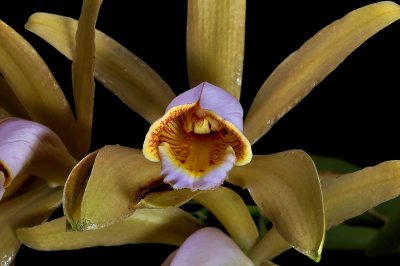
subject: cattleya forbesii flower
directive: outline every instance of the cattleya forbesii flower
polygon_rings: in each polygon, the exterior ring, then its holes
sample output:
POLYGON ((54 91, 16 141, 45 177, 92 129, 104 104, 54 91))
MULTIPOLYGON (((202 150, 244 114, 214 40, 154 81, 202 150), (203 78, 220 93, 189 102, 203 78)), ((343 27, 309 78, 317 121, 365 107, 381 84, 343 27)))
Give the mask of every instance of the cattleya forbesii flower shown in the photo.
MULTIPOLYGON (((149 67, 114 41, 100 32, 96 31, 96 72, 105 74, 98 79, 152 124, 145 142, 143 151, 147 157, 155 161, 161 158, 162 164, 144 159, 141 150, 118 146, 107 146, 90 154, 78 163, 69 176, 64 191, 64 210, 66 216, 32 228, 22 228, 17 231, 18 237, 28 246, 42 250, 73 249, 99 245, 151 242, 183 245, 169 260, 185 261, 199 249, 203 255, 206 248, 212 259, 221 259, 216 252, 222 249, 227 259, 238 257, 244 263, 260 265, 291 246, 315 260, 320 260, 325 230, 378 204, 399 195, 398 161, 392 161, 335 178, 319 177, 311 158, 303 151, 295 150, 268 155, 254 155, 252 159, 249 144, 253 144, 269 130, 273 124, 306 95, 349 54, 368 38, 400 17, 400 7, 392 2, 382 2, 358 9, 323 29, 277 67, 260 89, 244 121, 242 134, 241 113, 223 105, 228 101, 228 106, 239 106, 231 97, 239 98, 244 39, 244 19, 245 1, 188 1, 188 66, 193 89, 173 99, 173 92, 149 67), (260 209, 275 225, 265 236, 260 236, 244 202, 236 192, 221 185, 224 180, 247 189, 260 209), (200 229, 204 225, 178 207, 192 199, 203 205, 216 216, 229 235, 213 229, 200 229), (208 239, 221 239, 212 250, 204 242, 208 239), (66 219, 74 230, 65 232, 66 219), (180 189, 176 190, 164 185, 163 180, 180 189), (349 192, 342 196, 345 187, 349 192)), ((68 57, 73 58, 76 23, 73 19, 49 14, 37 13, 30 18, 27 28, 45 39, 68 57)))

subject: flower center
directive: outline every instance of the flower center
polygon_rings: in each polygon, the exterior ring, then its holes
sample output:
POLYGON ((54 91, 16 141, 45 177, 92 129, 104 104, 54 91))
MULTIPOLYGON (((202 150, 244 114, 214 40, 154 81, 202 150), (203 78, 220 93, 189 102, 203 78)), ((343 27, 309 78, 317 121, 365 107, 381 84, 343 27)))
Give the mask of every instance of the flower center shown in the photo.
POLYGON ((204 110, 200 106, 196 106, 197 108, 190 109, 189 112, 183 114, 183 126, 184 130, 188 133, 193 132, 197 134, 209 134, 209 133, 221 130, 223 127, 219 121, 211 116, 204 110))

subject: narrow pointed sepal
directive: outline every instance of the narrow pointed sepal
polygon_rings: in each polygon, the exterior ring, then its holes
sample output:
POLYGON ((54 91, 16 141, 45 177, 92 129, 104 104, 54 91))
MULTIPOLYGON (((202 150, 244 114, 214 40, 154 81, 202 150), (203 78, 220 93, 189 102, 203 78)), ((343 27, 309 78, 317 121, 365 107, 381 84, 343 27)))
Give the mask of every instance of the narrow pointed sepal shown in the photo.
POLYGON ((82 9, 78 24, 76 35, 76 45, 73 53, 72 68, 72 81, 77 120, 77 130, 79 133, 78 144, 78 158, 81 158, 88 153, 90 147, 92 126, 94 99, 95 87, 94 76, 95 54, 95 25, 102 0, 88 1, 83 1, 82 9))
MULTIPOLYGON (((151 68, 144 62, 110 37, 96 29, 95 36, 95 43, 96 47, 95 56, 95 78, 124 102, 128 106, 139 114, 145 119, 151 123, 161 116, 169 102, 174 98, 175 94, 165 81, 151 68)), ((45 40, 68 58, 71 59, 76 45, 75 38, 78 23, 75 19, 48 13, 35 13, 29 19, 25 26, 29 30, 45 40)))
POLYGON ((244 53, 246 0, 240 0, 219 1, 211 0, 206 0, 204 1, 188 1, 187 37, 187 55, 189 80, 193 87, 201 82, 207 81, 216 85, 227 91, 239 100, 242 81, 242 73, 244 53))
POLYGON ((244 125, 244 132, 249 141, 253 144, 259 139, 282 117, 298 103, 320 82, 330 73, 349 55, 364 42, 372 36, 400 18, 400 6, 394 2, 388 1, 381 1, 354 10, 342 18, 335 21, 321 30, 306 42, 296 51, 290 55, 275 69, 264 83, 258 92, 246 117, 244 125))

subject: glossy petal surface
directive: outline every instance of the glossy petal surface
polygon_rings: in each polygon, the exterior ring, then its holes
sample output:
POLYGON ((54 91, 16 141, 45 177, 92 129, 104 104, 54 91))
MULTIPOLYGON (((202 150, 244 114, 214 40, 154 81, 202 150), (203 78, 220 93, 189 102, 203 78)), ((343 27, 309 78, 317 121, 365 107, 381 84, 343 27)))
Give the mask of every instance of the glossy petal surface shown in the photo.
POLYGON ((140 150, 119 146, 106 146, 101 149, 87 156, 75 167, 68 178, 65 189, 64 196, 64 208, 66 215, 74 229, 83 230, 95 229, 107 226, 124 219, 131 215, 136 209, 138 203, 146 194, 149 190, 161 181, 159 174, 160 166, 145 159, 140 150))
POLYGON ((224 227, 230 236, 241 249, 246 251, 250 250, 257 240, 259 236, 258 233, 257 228, 251 216, 243 199, 236 193, 232 190, 225 187, 220 187, 213 190, 203 192, 196 196, 194 199, 204 206, 208 210, 215 215, 218 220, 224 227))
POLYGON ((318 175, 314 165, 310 157, 304 152, 300 150, 293 150, 270 155, 255 156, 250 164, 245 166, 235 168, 231 171, 229 181, 244 188, 248 189, 252 197, 261 210, 272 222, 282 236, 296 249, 315 260, 319 260, 324 239, 325 229, 324 211, 322 201, 322 195, 318 175))
POLYGON ((76 36, 76 46, 74 50, 72 64, 72 81, 79 135, 78 141, 79 153, 79 158, 87 154, 90 144, 92 127, 94 100, 94 91, 95 87, 94 78, 95 52, 95 25, 102 0, 97 0, 93 1, 85 0, 83 3, 82 9, 78 24, 76 36))
MULTIPOLYGON (((339 224, 346 220, 361 214, 366 211, 386 201, 398 196, 400 193, 400 161, 387 161, 372 167, 368 167, 353 173, 342 175, 335 178, 328 177, 321 180, 326 217, 327 230, 331 227, 339 224)), ((282 252, 290 248, 290 246, 279 234, 274 226, 254 248, 254 256, 257 256, 260 261, 264 259, 270 259, 278 255, 282 252)))
POLYGON ((249 253, 248 255, 256 265, 261 265, 264 261, 275 258, 277 256, 290 248, 290 246, 286 240, 280 235, 276 228, 277 227, 272 227, 267 232, 257 243, 249 253))
POLYGON ((179 207, 187 202, 192 199, 202 191, 192 191, 188 189, 181 189, 179 190, 173 190, 154 192, 149 192, 139 203, 138 208, 160 208, 179 207))
POLYGON ((0 20, 0 72, 12 90, 13 93, 29 115, 31 119, 45 125, 50 128, 59 135, 70 151, 74 154, 75 142, 74 144, 75 125, 75 121, 69 105, 62 91, 45 63, 30 44, 24 38, 3 22, 0 20))
POLYGON ((188 1, 187 40, 187 50, 189 77, 191 85, 194 86, 204 81, 212 83, 224 89, 238 99, 240 96, 244 50, 245 20, 246 0, 226 0, 216 1, 212 0, 196 1, 188 1))
POLYGON ((400 161, 387 161, 372 167, 368 167, 353 173, 343 175, 337 178, 325 178, 321 180, 324 198, 324 203, 326 210, 327 229, 342 222, 345 220, 358 215, 379 204, 400 195, 400 161))
MULTIPOLYGON (((15 116, 26 119, 30 117, 29 116, 27 112, 15 95, 10 87, 7 83, 4 78, 0 77, 0 109, 2 109, 5 115, 3 116, 15 116)), ((2 118, 1 113, 2 113, 0 110, 0 119, 2 118)))
POLYGON ((109 226, 109 227, 86 231, 65 231, 66 218, 64 217, 30 228, 22 228, 17 230, 18 238, 26 245, 32 248, 40 250, 68 250, 79 249, 98 246, 109 246, 140 243, 162 243, 176 245, 182 244, 187 237, 197 230, 203 227, 197 220, 187 213, 177 208, 170 208, 166 209, 145 209, 137 210, 135 214, 124 220, 109 226))
MULTIPOLYGON (((125 104, 138 113, 149 122, 153 122, 161 116, 169 102, 174 98, 174 94, 170 87, 163 81, 159 75, 139 58, 108 36, 101 32, 96 30, 95 39, 96 50, 95 77, 107 88, 119 97, 125 104)), ((48 42, 68 58, 71 59, 75 43, 75 37, 77 26, 77 21, 71 18, 45 13, 35 13, 29 19, 25 27, 48 42)))

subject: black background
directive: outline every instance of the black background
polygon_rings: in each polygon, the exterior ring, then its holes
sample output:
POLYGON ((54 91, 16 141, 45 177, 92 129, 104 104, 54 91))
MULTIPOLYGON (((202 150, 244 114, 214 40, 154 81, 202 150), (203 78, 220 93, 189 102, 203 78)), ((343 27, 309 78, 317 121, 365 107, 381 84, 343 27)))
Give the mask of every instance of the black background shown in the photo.
MULTIPOLYGON (((385 160, 400 159, 398 137, 400 132, 398 128, 400 75, 400 21, 386 28, 371 38, 353 53, 295 108, 286 115, 253 147, 256 154, 266 154, 296 148, 312 153, 341 157, 362 167, 376 164, 385 160)), ((246 113, 259 87, 278 64, 320 29, 354 9, 373 2, 360 0, 310 1, 263 1, 249 0, 247 4, 246 43, 243 84, 241 100, 246 113)), ((186 1, 170 1, 156 0, 140 1, 104 0, 97 23, 98 28, 128 48, 152 67, 178 94, 189 88, 187 76, 185 52, 186 1)), ((70 62, 49 45, 23 27, 29 16, 36 11, 50 12, 79 18, 81 0, 39 0, 23 1, 15 0, 2 3, 0 10, 0 18, 25 37, 44 58, 69 99, 71 94, 70 62)), ((97 83, 92 143, 92 150, 108 144, 117 144, 140 148, 149 124, 124 105, 114 96, 97 83)), ((23 247, 17 255, 17 266, 33 262, 41 265, 72 264, 83 265, 85 260, 89 259, 104 262, 114 262, 118 265, 158 265, 173 248, 154 245, 127 245, 113 248, 97 248, 64 252, 39 252, 23 247), (148 263, 138 263, 138 258, 148 258, 148 263)), ((320 265, 334 265, 347 262, 352 258, 364 263, 376 264, 381 258, 364 258, 361 253, 337 252, 325 250, 320 265)), ((285 265, 294 258, 298 264, 315 265, 312 261, 290 250, 276 261, 285 265)))

